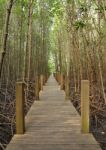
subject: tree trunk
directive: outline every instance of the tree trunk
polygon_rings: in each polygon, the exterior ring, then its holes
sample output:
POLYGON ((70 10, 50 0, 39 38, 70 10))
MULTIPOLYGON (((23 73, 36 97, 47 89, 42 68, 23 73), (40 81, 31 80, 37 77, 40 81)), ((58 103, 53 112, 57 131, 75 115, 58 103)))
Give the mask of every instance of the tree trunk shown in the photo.
POLYGON ((0 78, 1 80, 2 69, 5 56, 7 50, 7 46, 8 34, 9 30, 8 32, 9 28, 9 24, 11 12, 14 0, 10 0, 9 3, 7 10, 6 18, 5 23, 4 35, 3 44, 3 48, 2 53, 0 57, 1 57, 0 60, 0 78))

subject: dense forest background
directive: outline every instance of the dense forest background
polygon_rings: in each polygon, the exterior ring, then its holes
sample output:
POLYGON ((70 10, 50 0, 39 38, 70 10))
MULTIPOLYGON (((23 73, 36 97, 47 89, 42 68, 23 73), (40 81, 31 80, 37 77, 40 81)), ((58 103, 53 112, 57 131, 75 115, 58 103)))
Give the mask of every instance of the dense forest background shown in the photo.
POLYGON ((57 79, 61 85, 61 89, 64 89, 66 93, 66 99, 70 99, 80 114, 80 98, 81 80, 90 80, 90 98, 91 118, 91 122, 97 126, 98 124, 102 126, 103 132, 104 134, 106 131, 106 61, 106 0, 0 0, 0 143, 1 149, 4 149, 13 135, 15 131, 15 88, 16 82, 25 82, 26 86, 25 91, 25 112, 26 114, 34 100, 39 98, 36 91, 34 90, 38 91, 39 87, 40 76, 42 75, 46 78, 43 79, 46 80, 49 74, 53 72, 57 73, 57 79), (60 77, 63 82, 61 84, 60 77))

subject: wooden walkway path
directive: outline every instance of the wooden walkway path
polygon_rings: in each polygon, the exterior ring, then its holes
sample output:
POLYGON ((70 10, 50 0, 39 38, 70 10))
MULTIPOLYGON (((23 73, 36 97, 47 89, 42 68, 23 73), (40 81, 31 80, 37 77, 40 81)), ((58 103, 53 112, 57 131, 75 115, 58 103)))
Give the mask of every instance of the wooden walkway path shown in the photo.
POLYGON ((65 96, 64 91, 60 91, 60 88, 54 78, 51 76, 48 81, 46 86, 44 87, 44 91, 40 93, 40 97, 41 101, 35 101, 28 114, 26 118, 26 133, 23 135, 15 135, 6 149, 7 150, 101 150, 100 146, 99 145, 91 134, 81 134, 80 129, 81 129, 80 124, 80 117, 79 115, 73 106, 70 101, 65 101, 65 96))

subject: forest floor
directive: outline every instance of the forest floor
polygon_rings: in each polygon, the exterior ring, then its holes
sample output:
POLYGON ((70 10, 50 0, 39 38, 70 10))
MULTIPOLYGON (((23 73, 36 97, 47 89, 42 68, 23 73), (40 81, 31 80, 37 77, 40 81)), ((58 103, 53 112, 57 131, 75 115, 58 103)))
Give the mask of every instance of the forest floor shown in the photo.
POLYGON ((103 129, 102 126, 104 127, 105 129, 106 127, 106 121, 102 122, 102 125, 101 127, 101 125, 98 125, 96 128, 95 125, 92 125, 91 131, 93 134, 95 138, 100 144, 102 149, 105 150, 106 150, 106 131, 105 133, 103 129))

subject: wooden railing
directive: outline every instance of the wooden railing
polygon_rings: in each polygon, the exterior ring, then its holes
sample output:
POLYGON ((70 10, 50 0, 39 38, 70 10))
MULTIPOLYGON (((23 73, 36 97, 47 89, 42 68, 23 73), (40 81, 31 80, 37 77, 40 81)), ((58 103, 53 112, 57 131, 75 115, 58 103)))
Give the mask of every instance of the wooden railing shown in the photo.
MULTIPOLYGON (((17 82, 16 85, 16 134, 24 134, 25 130, 25 117, 24 112, 25 96, 24 92, 25 88, 25 83, 19 82, 17 82)), ((35 81, 35 96, 36 100, 40 100, 39 97, 40 90, 43 90, 43 86, 46 82, 48 78, 49 77, 44 77, 44 75, 40 75, 42 76, 37 76, 35 79, 36 83, 35 81)))
MULTIPOLYGON (((90 123, 89 118, 90 120, 90 111, 89 104, 90 106, 89 101, 90 101, 89 98, 89 81, 87 80, 82 80, 81 83, 81 132, 84 133, 89 133, 89 129, 90 123)), ((60 85, 61 90, 63 90, 64 83, 63 79, 63 75, 58 72, 59 73, 55 73, 54 76, 60 85)))
MULTIPOLYGON (((24 92, 25 84, 21 82, 17 82, 16 85, 16 134, 24 134, 25 130, 25 125, 24 108, 24 100, 25 102, 24 92)), ((81 129, 82 133, 89 133, 89 115, 90 117, 89 112, 90 112, 89 105, 89 81, 87 80, 82 80, 81 85, 81 129)), ((44 77, 42 75, 40 78, 40 81, 41 90, 43 90, 44 81, 44 77)), ((38 97, 37 101, 39 98, 39 94, 40 90, 37 91, 37 89, 35 91, 35 95, 37 94, 38 97)), ((39 84, 39 80, 37 77, 36 80, 36 84, 39 84)), ((38 87, 35 86, 35 88, 38 88, 38 87)))

